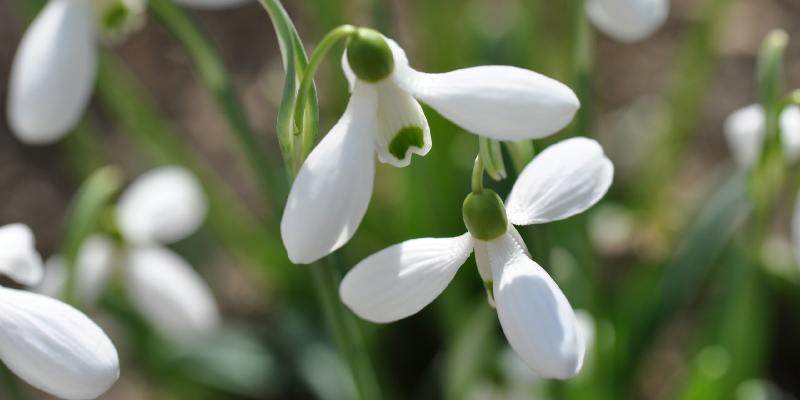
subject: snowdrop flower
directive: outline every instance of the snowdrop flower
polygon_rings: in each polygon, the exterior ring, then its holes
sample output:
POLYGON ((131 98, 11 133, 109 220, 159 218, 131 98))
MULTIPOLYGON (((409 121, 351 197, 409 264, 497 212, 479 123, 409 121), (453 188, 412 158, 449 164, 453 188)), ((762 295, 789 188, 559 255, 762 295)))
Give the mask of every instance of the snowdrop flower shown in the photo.
POLYGON ((621 42, 635 42, 647 38, 663 24, 667 18, 669 11, 669 0, 588 0, 586 4, 587 16, 597 28, 609 36, 621 42))
MULTIPOLYGON (((19 377, 33 386, 59 398, 80 400, 98 397, 110 388, 119 376, 119 363, 116 349, 102 329, 82 313, 71 306, 46 296, 8 288, 0 287, 0 360, 19 377)), ((38 281, 30 277, 42 277, 41 257, 33 251, 33 236, 25 225, 14 224, 0 227, 0 272, 21 283, 34 284, 38 281)))
MULTIPOLYGON (((101 234, 94 234, 85 239, 80 248, 76 259, 75 282, 74 294, 82 304, 94 304, 100 297, 108 282, 111 277, 115 260, 115 245, 111 239, 101 234)), ((54 255, 48 259, 45 265, 45 271, 44 278, 35 289, 39 293, 54 297, 61 297, 64 292, 68 273, 65 261, 61 255, 54 255)))
MULTIPOLYGON (((95 83, 98 41, 102 39, 117 41, 143 25, 146 0, 49 0, 24 34, 16 53, 11 70, 7 106, 7 114, 10 127, 18 139, 27 144, 42 145, 56 142, 74 128, 87 106, 95 83)), ((183 0, 185 4, 210 7, 234 5, 245 2, 241 0, 183 0)))
MULTIPOLYGON (((164 245, 184 238, 198 229, 204 220, 207 212, 207 204, 199 181, 188 171, 180 167, 168 166, 155 169, 139 177, 122 193, 116 208, 116 222, 124 240, 120 249, 116 249, 113 241, 103 236, 90 237, 81 248, 77 264, 76 292, 83 292, 84 300, 90 304, 101 294, 117 262, 124 277, 123 284, 133 304, 147 321, 163 336, 176 340, 207 335, 217 328, 220 317, 211 289, 198 273, 182 258, 164 245)), ((64 277, 63 266, 55 261, 49 267, 42 292, 57 295, 63 292, 64 277)))
MULTIPOLYGON (((765 118, 763 109, 758 103, 741 108, 729 115, 724 124, 724 134, 736 162, 741 168, 746 169, 756 163, 760 156, 764 139, 764 122, 765 118)), ((791 163, 797 161, 800 156, 800 106, 789 106, 784 109, 780 117, 780 138, 786 159, 791 163)))
POLYGON ((341 247, 351 238, 364 215, 372 192, 375 154, 380 161, 398 167, 409 166, 412 154, 425 155, 431 148, 431 137, 428 123, 418 100, 427 104, 465 130, 499 140, 541 138, 560 130, 570 122, 579 106, 578 98, 568 87, 557 81, 531 71, 509 66, 483 66, 436 74, 422 73, 411 68, 403 50, 393 41, 372 30, 360 28, 350 39, 343 61, 343 69, 351 84, 351 97, 343 116, 310 154, 301 168, 291 189, 281 224, 282 237, 290 259, 295 263, 312 263, 341 247))
POLYGON ((497 194, 488 189, 471 193, 464 202, 463 215, 469 233, 453 238, 427 238, 410 240, 387 248, 363 260, 346 275, 341 284, 340 295, 344 303, 360 317, 377 323, 387 323, 413 315, 429 304, 444 290, 460 267, 474 250, 479 273, 494 301, 502 328, 512 348, 535 372, 544 377, 565 379, 576 376, 582 365, 586 345, 572 308, 564 295, 544 269, 531 259, 524 243, 513 225, 537 224, 564 219, 587 210, 604 195, 612 182, 613 166, 597 142, 584 138, 573 138, 549 147, 537 156, 521 173, 504 206, 497 194))

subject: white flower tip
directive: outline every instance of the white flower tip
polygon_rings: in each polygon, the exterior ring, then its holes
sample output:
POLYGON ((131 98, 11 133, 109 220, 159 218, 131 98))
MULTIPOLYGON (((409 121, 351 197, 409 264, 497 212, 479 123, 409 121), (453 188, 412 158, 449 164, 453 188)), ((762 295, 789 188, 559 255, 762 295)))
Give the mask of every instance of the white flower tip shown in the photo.
POLYGON ((202 278, 183 258, 166 248, 156 246, 133 248, 126 260, 127 291, 132 302, 147 320, 163 335, 173 340, 184 340, 208 335, 218 327, 220 320, 219 312, 211 290, 202 278))
POLYGON ((629 43, 640 41, 645 39, 655 32, 667 19, 669 12, 669 0, 590 0, 586 6, 587 15, 597 28, 609 36, 619 41, 629 43))
POLYGON ((51 0, 38 15, 22 38, 11 69, 7 110, 9 125, 17 138, 26 144, 47 144, 60 140, 78 121, 89 100, 93 88, 96 66, 96 48, 92 13, 88 1, 51 0))
POLYGON ((30 286, 38 284, 43 279, 43 263, 41 257, 35 248, 35 242, 33 234, 29 227, 23 224, 16 223, 0 227, 0 272, 8 276, 23 285, 30 286))
POLYGON ((378 323, 386 323, 402 319, 417 313, 430 303, 444 290, 460 267, 471 254, 473 241, 468 233, 454 238, 426 238, 410 240, 386 248, 366 258, 350 270, 341 283, 339 293, 343 303, 361 318, 378 323))
POLYGON ((105 333, 85 315, 71 306, 49 297, 17 290, 0 288, 0 359, 18 376, 35 387, 60 398, 78 400, 96 398, 109 389, 119 377, 119 361, 116 349, 105 333))
POLYGON ((193 174, 184 168, 175 166, 159 167, 146 173, 132 183, 128 189, 121 195, 116 211, 117 222, 126 239, 135 243, 168 243, 182 239, 194 232, 201 226, 206 216, 208 207, 201 184, 193 174))

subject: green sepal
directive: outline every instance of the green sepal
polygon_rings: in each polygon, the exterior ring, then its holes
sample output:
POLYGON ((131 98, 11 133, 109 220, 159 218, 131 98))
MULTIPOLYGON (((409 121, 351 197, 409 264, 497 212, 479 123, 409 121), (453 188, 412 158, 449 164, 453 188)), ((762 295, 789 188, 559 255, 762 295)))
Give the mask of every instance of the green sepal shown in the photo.
POLYGON ((356 32, 351 37, 347 47, 347 58, 350 66, 356 76, 360 80, 373 83, 383 80, 391 74, 394 68, 394 61, 391 49, 385 39, 379 32, 366 28, 358 28, 356 32))
POLYGON ((472 236, 477 239, 486 241, 493 240, 507 232, 508 222, 503 202, 496 192, 489 189, 485 189, 476 193, 474 192, 469 194, 464 201, 462 210, 464 223, 472 236))

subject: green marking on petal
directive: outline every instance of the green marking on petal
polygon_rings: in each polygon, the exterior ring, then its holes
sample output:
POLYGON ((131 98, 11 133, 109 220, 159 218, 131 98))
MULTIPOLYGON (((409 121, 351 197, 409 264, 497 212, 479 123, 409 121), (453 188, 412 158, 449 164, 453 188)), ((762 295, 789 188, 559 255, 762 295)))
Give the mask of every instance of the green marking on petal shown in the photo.
POLYGON ((112 6, 104 13, 103 20, 103 26, 108 29, 115 29, 123 25, 129 17, 131 13, 127 6, 121 2, 117 2, 112 6))
POLYGON ((409 126, 403 128, 395 134, 389 145, 389 153, 399 160, 404 159, 408 149, 412 147, 421 148, 424 146, 424 136, 423 129, 418 126, 409 126))

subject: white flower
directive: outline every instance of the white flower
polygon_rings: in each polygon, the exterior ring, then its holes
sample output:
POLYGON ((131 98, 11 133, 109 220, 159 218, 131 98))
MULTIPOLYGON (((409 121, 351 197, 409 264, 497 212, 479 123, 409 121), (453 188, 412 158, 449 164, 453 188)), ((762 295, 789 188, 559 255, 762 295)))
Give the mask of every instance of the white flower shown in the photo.
MULTIPOLYGON (((200 183, 190 172, 180 167, 169 166, 158 168, 144 174, 132 183, 121 195, 116 210, 117 224, 125 240, 122 252, 115 252, 113 241, 103 236, 92 236, 82 245, 76 265, 76 293, 86 304, 92 304, 102 292, 116 264, 120 264, 124 278, 123 285, 132 303, 142 315, 159 333, 172 340, 184 340, 188 338, 205 336, 217 327, 220 317, 211 289, 199 274, 182 258, 164 245, 185 238, 198 229, 206 217, 207 205, 200 183), (118 255, 124 255, 120 261, 118 255)), ((44 284, 40 292, 56 296, 63 292, 65 277, 63 262, 56 258, 49 263, 44 284)))
POLYGON ((22 141, 29 144, 47 144, 57 141, 76 125, 88 103, 95 80, 97 50, 91 5, 88 0, 50 0, 25 33, 13 62, 9 85, 8 110, 8 120, 13 133, 22 141))
POLYGON ((663 24, 667 18, 669 11, 669 0, 588 0, 586 4, 587 15, 595 26, 609 36, 622 42, 635 42, 647 38, 663 24))
MULTIPOLYGON (((79 251, 76 262, 74 294, 82 304, 94 304, 98 300, 112 275, 115 258, 115 246, 112 240, 105 236, 96 234, 85 239, 79 251)), ((67 277, 67 270, 65 261, 61 255, 54 255, 48 259, 45 265, 45 271, 44 280, 34 289, 39 293, 54 297, 61 297, 64 293, 67 277)))
POLYGON ((531 71, 508 66, 483 66, 436 74, 421 73, 411 68, 403 51, 395 42, 375 33, 371 39, 386 47, 386 64, 378 65, 387 75, 367 81, 357 77, 348 59, 354 55, 353 40, 343 59, 343 68, 351 84, 352 92, 349 103, 342 117, 311 153, 301 168, 291 189, 281 223, 282 238, 290 259, 295 263, 312 263, 341 247, 352 237, 366 211, 372 191, 375 155, 382 162, 401 167, 409 165, 412 154, 424 155, 431 149, 431 138, 427 120, 417 99, 424 102, 467 131, 499 140, 512 140, 544 137, 561 129, 570 122, 579 106, 578 99, 568 87, 557 81, 531 71))
MULTIPOLYGON (((20 43, 11 68, 7 106, 7 114, 10 127, 18 139, 27 144, 40 145, 53 143, 61 139, 78 123, 88 104, 95 84, 98 40, 102 38, 116 40, 143 25, 146 0, 49 0, 27 30, 20 43)), ((247 0, 183 0, 185 4, 218 8, 240 4, 247 0)))
MULTIPOLYGON (((98 397, 110 388, 119 376, 119 363, 116 349, 102 329, 82 313, 73 307, 54 299, 41 295, 18 290, 0 287, 0 360, 13 372, 31 385, 59 398, 80 400, 98 397)), ((0 227, 0 250, 11 253, 11 248, 23 245, 25 253, 32 244, 32 237, 29 230, 19 225, 0 227), (21 242, 16 235, 8 234, 9 230, 24 232, 25 240, 21 242)), ((0 258, 0 270, 13 278, 22 277, 26 279, 36 273, 41 274, 41 260, 38 255, 21 265, 17 259, 0 258), (17 264, 9 269, 5 264, 9 261, 17 264), (22 269, 30 270, 24 274, 22 269)))
MULTIPOLYGON (((501 326, 511 346, 529 366, 541 376, 565 379, 576 375, 583 362, 585 343, 570 304, 556 284, 538 264, 530 259, 526 246, 513 226, 509 225, 507 231, 496 238, 487 241, 476 239, 471 232, 454 238, 426 238, 407 241, 387 248, 363 260, 346 275, 340 287, 340 295, 344 303, 363 319, 382 323, 394 321, 413 315, 430 303, 443 291, 474 249, 480 277, 491 288, 501 326)), ((613 166, 595 141, 583 137, 563 141, 544 150, 521 173, 506 202, 507 217, 510 223, 520 225, 544 223, 567 218, 588 209, 605 194, 613 178, 613 166)))
POLYGON ((41 280, 43 275, 41 258, 35 247, 33 234, 28 226, 21 224, 11 224, 0 227, 0 273, 8 276, 20 283, 26 285, 32 285, 36 284, 41 280))
MULTIPOLYGON (((735 160, 740 167, 746 169, 753 165, 759 158, 762 150, 764 138, 764 110, 759 104, 752 104, 736 111, 729 115, 724 124, 724 134, 735 160)), ((787 161, 796 162, 800 156, 800 106, 789 106, 784 109, 780 117, 780 138, 787 161)))
POLYGON ((198 229, 206 217, 208 208, 202 187, 197 179, 192 173, 181 167, 168 166, 155 169, 139 177, 120 197, 116 211, 116 217, 119 228, 127 240, 133 243, 170 243, 186 237, 198 229))

